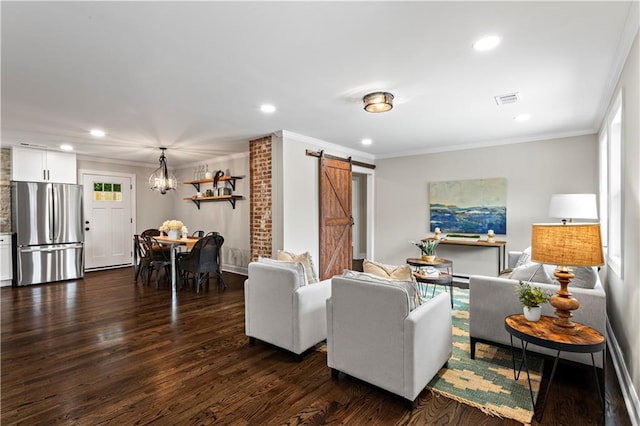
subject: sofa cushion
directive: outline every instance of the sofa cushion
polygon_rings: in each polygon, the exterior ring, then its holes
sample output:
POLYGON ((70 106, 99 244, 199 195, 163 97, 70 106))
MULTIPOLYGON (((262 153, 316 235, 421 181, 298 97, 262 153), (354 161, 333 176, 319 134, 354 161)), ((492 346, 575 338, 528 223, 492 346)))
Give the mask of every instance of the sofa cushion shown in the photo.
POLYGON ((300 262, 303 266, 305 271, 306 277, 306 282, 310 284, 318 282, 318 280, 313 263, 312 258, 309 252, 305 252, 300 254, 296 254, 292 253, 282 250, 278 250, 276 258, 281 261, 293 261, 300 262))
POLYGON ((302 263, 297 261, 287 261, 275 260, 270 258, 262 257, 258 257, 258 262, 291 269, 295 271, 298 277, 298 286, 301 287, 307 285, 307 278, 306 273, 304 267, 302 263))
POLYGON ((518 267, 528 265, 532 263, 531 258, 531 247, 527 247, 522 253, 518 259, 514 267, 514 269, 518 267))
POLYGON ((511 279, 522 281, 528 281, 540 283, 544 283, 549 284, 554 283, 553 277, 549 275, 548 268, 545 268, 544 265, 537 263, 530 263, 530 264, 518 266, 519 267, 514 268, 510 276, 511 279))
POLYGON ((364 272, 358 272, 350 270, 344 270, 343 277, 392 286, 402 289, 407 295, 410 312, 420 305, 421 301, 414 281, 398 280, 387 278, 364 272))
POLYGON ((413 281, 413 277, 411 269, 408 264, 400 265, 401 266, 387 265, 366 259, 363 262, 363 272, 386 278, 402 281, 413 281))
POLYGON ((596 270, 591 267, 572 267, 573 272, 575 276, 570 282, 568 286, 580 288, 591 289, 595 288, 598 278, 596 270))

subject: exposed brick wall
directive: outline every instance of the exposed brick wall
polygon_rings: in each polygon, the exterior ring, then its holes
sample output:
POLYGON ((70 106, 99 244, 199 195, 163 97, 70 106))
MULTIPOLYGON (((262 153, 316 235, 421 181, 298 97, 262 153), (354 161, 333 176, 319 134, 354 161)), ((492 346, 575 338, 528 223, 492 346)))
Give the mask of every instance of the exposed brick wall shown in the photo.
POLYGON ((272 229, 272 190, 273 186, 272 169, 272 141, 270 136, 250 141, 249 146, 250 156, 249 160, 250 166, 250 239, 251 261, 256 260, 258 256, 267 257, 272 257, 272 242, 273 238, 272 229))
POLYGON ((0 171, 0 232, 5 233, 11 232, 11 201, 10 190, 11 168, 11 151, 7 148, 2 148, 0 151, 0 162, 1 166, 0 171))

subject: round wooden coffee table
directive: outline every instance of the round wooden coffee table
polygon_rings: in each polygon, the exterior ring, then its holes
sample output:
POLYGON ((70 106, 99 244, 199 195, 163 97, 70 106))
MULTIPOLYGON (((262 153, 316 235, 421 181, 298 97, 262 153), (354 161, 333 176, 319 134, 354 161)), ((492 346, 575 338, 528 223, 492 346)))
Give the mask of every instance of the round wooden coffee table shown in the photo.
POLYGON ((435 292, 435 285, 441 285, 448 286, 450 295, 451 305, 453 309, 453 266, 453 262, 450 260, 441 258, 437 258, 432 261, 426 261, 419 258, 407 258, 406 260, 407 264, 417 269, 412 273, 417 282, 427 284, 427 286, 418 286, 419 292, 421 298, 427 298, 428 284, 433 284, 434 286, 432 293, 432 297, 435 292), (426 275, 422 269, 427 267, 432 267, 438 269, 438 275, 426 275))

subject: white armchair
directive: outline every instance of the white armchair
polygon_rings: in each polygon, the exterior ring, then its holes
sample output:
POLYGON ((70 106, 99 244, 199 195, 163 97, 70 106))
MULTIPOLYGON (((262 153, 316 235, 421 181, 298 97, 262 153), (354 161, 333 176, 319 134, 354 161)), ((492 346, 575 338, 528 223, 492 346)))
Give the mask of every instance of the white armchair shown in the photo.
POLYGON ((330 280, 300 286, 300 276, 292 269, 271 264, 252 262, 248 268, 248 278, 244 283, 245 299, 245 332, 252 344, 257 339, 285 349, 299 356, 307 349, 326 339, 326 301, 330 294, 330 280))
POLYGON ((417 397, 427 384, 448 361, 452 353, 452 325, 450 304, 448 295, 443 293, 425 302, 413 311, 409 311, 408 295, 402 288, 374 282, 342 277, 332 277, 331 297, 327 301, 327 347, 328 365, 332 370, 332 376, 337 377, 342 372, 401 396, 409 401, 412 407, 417 397))

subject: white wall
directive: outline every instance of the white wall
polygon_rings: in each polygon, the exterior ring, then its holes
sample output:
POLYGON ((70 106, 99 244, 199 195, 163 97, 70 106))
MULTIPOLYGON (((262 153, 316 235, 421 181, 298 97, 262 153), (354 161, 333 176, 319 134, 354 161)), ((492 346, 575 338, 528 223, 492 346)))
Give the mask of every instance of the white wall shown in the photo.
MULTIPOLYGON (((605 280, 605 286, 607 293, 607 312, 610 323, 623 356, 625 364, 637 397, 640 389, 640 242, 640 128, 639 120, 640 114, 640 45, 639 36, 636 32, 636 37, 609 105, 609 110, 621 88, 623 92, 623 163, 622 167, 623 183, 623 212, 622 223, 623 245, 623 279, 619 278, 612 270, 608 269, 605 280)), ((640 416, 637 411, 635 416, 640 416)))
MULTIPOLYGON (((507 235, 498 235, 495 239, 507 241, 507 250, 522 250, 530 245, 531 223, 557 221, 547 216, 551 195, 555 193, 597 193, 598 185, 597 164, 597 139, 595 135, 581 136, 483 148, 380 160, 376 161, 375 214, 375 246, 376 260, 393 264, 404 263, 406 258, 419 256, 419 250, 407 242, 429 236, 429 211, 428 186, 429 182, 500 177, 507 179, 507 235)), ((472 261, 474 256, 485 256, 483 263, 489 265, 486 271, 467 271, 464 264, 454 265, 454 271, 461 273, 497 274, 495 251, 462 250, 456 259, 472 261)), ((450 247, 441 246, 437 248, 439 255, 450 247)))
POLYGON ((281 165, 278 175, 274 174, 273 219, 280 217, 282 221, 280 226, 274 219, 273 223, 274 233, 274 254, 281 249, 297 253, 309 251, 317 270, 319 258, 319 158, 305 155, 307 149, 314 151, 324 149, 327 154, 343 157, 351 157, 355 160, 369 163, 373 163, 373 157, 368 154, 351 150, 327 142, 284 131, 273 137, 273 143, 278 144, 273 151, 276 156, 280 154, 281 158, 274 158, 274 167, 281 165))
MULTIPOLYGON (((172 206, 171 217, 167 216, 164 220, 173 218, 180 220, 187 226, 189 233, 198 230, 219 232, 225 239, 222 252, 222 269, 246 274, 248 264, 250 260, 249 199, 249 157, 248 153, 201 161, 201 163, 208 166, 208 170, 215 174, 218 169, 229 173, 233 176, 239 176, 244 178, 236 181, 236 187, 233 194, 245 196, 243 200, 237 200, 235 210, 228 201, 200 202, 200 209, 191 201, 185 201, 184 198, 194 196, 197 190, 191 185, 181 184, 185 181, 193 180, 194 166, 186 167, 175 171, 179 184, 176 194, 171 195, 175 201, 172 206)), ((204 184, 200 187, 201 192, 213 188, 212 184, 204 184)))

